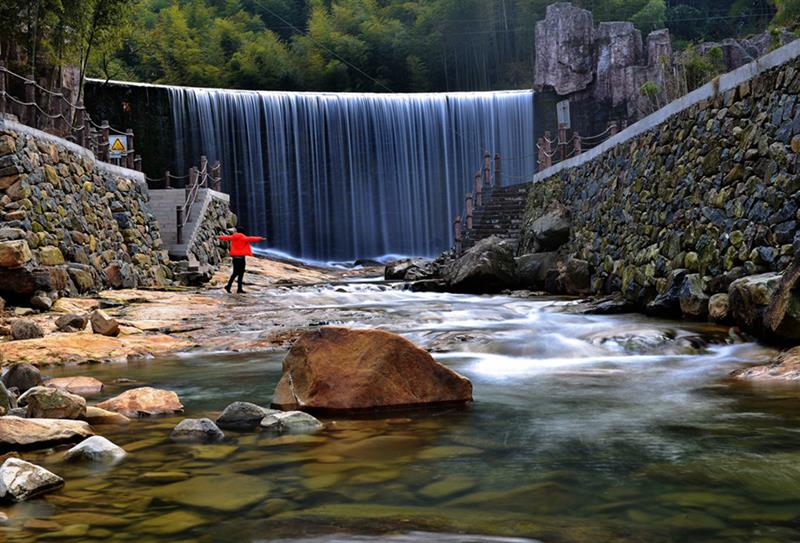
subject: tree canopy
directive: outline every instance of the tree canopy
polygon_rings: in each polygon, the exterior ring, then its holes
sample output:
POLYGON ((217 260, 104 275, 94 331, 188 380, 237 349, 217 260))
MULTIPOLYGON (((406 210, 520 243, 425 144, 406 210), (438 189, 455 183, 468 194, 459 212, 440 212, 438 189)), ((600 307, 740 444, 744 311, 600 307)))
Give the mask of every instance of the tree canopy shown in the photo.
MULTIPOLYGON (((10 50, 33 70, 38 66, 78 63, 96 77, 186 85, 267 89, 363 91, 437 91, 531 87, 535 23, 544 17, 545 9, 553 0, 68 0, 6 0, 0 3, 0 56, 7 57, 10 50)), ((736 36, 763 30, 776 13, 778 21, 791 22, 800 14, 800 0, 572 0, 576 5, 592 10, 595 21, 630 20, 645 33, 667 26, 679 44, 736 36)))

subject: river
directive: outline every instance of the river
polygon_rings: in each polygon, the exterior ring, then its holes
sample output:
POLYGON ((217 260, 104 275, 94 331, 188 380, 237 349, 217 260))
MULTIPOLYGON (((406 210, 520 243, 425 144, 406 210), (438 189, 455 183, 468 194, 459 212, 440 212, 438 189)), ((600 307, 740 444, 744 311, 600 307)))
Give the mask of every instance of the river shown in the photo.
MULTIPOLYGON (((226 441, 212 445, 174 444, 167 437, 181 417, 138 420, 126 426, 99 427, 97 431, 130 452, 118 465, 99 467, 63 463, 63 448, 23 455, 66 479, 64 490, 5 509, 11 520, 0 532, 6 540, 246 542, 267 541, 542 541, 549 542, 788 541, 800 538, 800 415, 796 387, 758 389, 726 379, 732 369, 769 359, 775 351, 747 341, 718 326, 651 319, 639 315, 589 316, 575 313, 573 301, 505 296, 477 296, 408 292, 376 281, 261 291, 264 307, 290 307, 298 313, 336 315, 328 324, 376 327, 398 332, 434 352, 436 359, 472 379, 475 401, 470 407, 326 418, 327 429, 313 436, 274 436, 226 431, 226 441)), ((116 364, 48 369, 48 376, 93 375, 107 384, 100 400, 137 384, 176 390, 191 417, 213 416, 236 399, 267 405, 280 375, 284 351, 255 353, 196 353, 116 364)))

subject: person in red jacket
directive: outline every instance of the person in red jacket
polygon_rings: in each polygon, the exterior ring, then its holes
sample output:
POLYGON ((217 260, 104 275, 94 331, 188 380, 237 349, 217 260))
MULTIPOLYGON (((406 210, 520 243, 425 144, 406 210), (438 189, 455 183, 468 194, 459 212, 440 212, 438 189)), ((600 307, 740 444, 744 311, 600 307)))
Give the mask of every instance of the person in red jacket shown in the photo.
POLYGON ((237 293, 245 293, 242 287, 246 264, 246 256, 252 256, 252 250, 249 244, 267 239, 259 236, 247 236, 237 227, 234 234, 225 236, 218 236, 218 239, 231 242, 230 254, 233 262, 233 272, 225 288, 230 294, 233 281, 238 278, 238 286, 237 293))

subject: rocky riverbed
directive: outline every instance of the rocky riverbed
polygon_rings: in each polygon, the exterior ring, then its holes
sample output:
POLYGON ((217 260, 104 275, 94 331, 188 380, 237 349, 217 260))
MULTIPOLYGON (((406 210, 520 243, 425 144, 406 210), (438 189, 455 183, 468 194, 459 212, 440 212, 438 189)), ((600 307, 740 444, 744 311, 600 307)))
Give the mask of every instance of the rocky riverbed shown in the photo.
MULTIPOLYGON (((54 332, 56 312, 27 316, 44 329, 45 338, 0 342, 4 356, 38 363, 44 383, 65 393, 29 392, 23 411, 0 419, 0 435, 31 435, 13 429, 37 423, 35 409, 62 409, 62 430, 76 436, 9 453, 46 471, 37 474, 47 492, 12 505, 0 504, 0 537, 10 541, 270 541, 382 540, 388 534, 398 541, 495 541, 502 537, 559 542, 713 540, 747 541, 762 536, 782 541, 798 538, 792 488, 800 483, 794 466, 800 457, 795 385, 765 386, 730 378, 732 373, 770 362, 779 354, 724 325, 664 320, 635 314, 586 315, 587 304, 576 299, 535 296, 525 292, 487 296, 410 291, 405 284, 383 281, 380 269, 343 272, 252 259, 246 296, 229 295, 221 289, 222 273, 205 289, 158 291, 111 291, 91 299, 64 299, 71 312, 88 315, 97 303, 121 328, 117 337, 89 332, 54 332), (467 406, 357 414, 317 414, 318 421, 285 419, 264 411, 276 391, 289 345, 298 333, 322 325, 348 326, 399 333, 472 382, 475 402, 467 406), (112 363, 85 365, 80 351, 42 347, 63 337, 86 340, 92 360, 112 363), (297 422, 314 433, 287 433, 279 429, 297 422)), ((5 471, 31 468, 13 461, 5 471)))

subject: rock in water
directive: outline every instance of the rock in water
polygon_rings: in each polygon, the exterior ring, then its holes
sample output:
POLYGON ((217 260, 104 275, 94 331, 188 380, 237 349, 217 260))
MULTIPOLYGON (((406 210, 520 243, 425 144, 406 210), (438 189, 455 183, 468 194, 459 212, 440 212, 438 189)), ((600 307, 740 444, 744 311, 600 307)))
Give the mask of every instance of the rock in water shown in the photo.
POLYGON ((33 365, 26 363, 19 363, 10 367, 2 377, 2 381, 5 386, 9 388, 16 388, 22 393, 34 387, 42 384, 42 379, 40 371, 33 365))
POLYGON ((92 312, 90 317, 93 333, 109 336, 117 336, 120 330, 119 323, 113 318, 103 311, 98 309, 92 312))
POLYGON ((476 245, 468 250, 456 260, 450 263, 445 270, 445 278, 453 291, 476 293, 489 293, 498 292, 513 285, 515 281, 516 267, 514 257, 515 243, 493 236, 479 241, 476 245))
POLYGON ((42 446, 79 441, 94 434, 89 424, 83 421, 56 419, 29 419, 12 416, 0 417, 0 450, 16 450, 22 448, 38 446, 42 446))
POLYGON ((186 442, 210 442, 219 441, 224 438, 224 434, 217 426, 214 422, 207 418, 199 419, 185 419, 178 424, 173 430, 170 437, 173 441, 186 442))
POLYGON ((183 407, 176 393, 172 391, 157 389, 150 387, 141 387, 126 391, 118 396, 97 404, 98 408, 122 414, 131 418, 183 412, 183 407))
POLYGON ((306 413, 299 411, 292 411, 284 412, 278 411, 263 418, 260 424, 262 429, 274 432, 299 434, 302 433, 312 433, 324 428, 324 424, 314 417, 306 413))
POLYGON ((558 257, 557 252, 545 252, 523 255, 515 259, 516 266, 517 284, 525 288, 543 289, 547 276, 547 272, 557 267, 558 257))
POLYGON ((64 460, 69 461, 78 461, 82 460, 96 462, 114 462, 120 460, 127 454, 123 449, 104 437, 100 436, 93 436, 84 440, 77 445, 68 450, 64 455, 64 460))
POLYGON ((69 377, 48 379, 44 384, 44 386, 58 389, 82 396, 89 396, 99 394, 103 388, 103 383, 96 378, 83 376, 69 377))
POLYGON ((21 340, 41 338, 45 335, 44 330, 36 323, 32 321, 23 319, 16 319, 11 324, 11 335, 14 340, 21 340))
POLYGON ((737 379, 752 380, 800 381, 800 347, 795 347, 781 353, 775 360, 768 364, 753 366, 733 371, 731 375, 737 379))
POLYGON ((82 397, 62 390, 41 386, 30 389, 17 399, 20 406, 27 406, 26 417, 31 418, 64 419, 75 419, 84 418, 86 411, 86 400, 82 397))
POLYGON ((126 424, 130 422, 129 418, 122 414, 109 411, 93 406, 87 406, 86 411, 85 420, 92 425, 111 425, 126 424))
POLYGON ((786 339, 797 340, 800 336, 800 294, 794 288, 798 278, 796 270, 792 268, 784 274, 768 273, 741 278, 731 283, 728 291, 729 299, 729 314, 733 321, 749 331, 758 334, 764 334, 786 339))
POLYGON ((64 484, 63 479, 44 468, 17 458, 7 458, 0 468, 0 499, 19 502, 59 488, 64 484))
POLYGON ((253 430, 258 426, 264 417, 277 411, 265 408, 248 402, 234 402, 226 407, 216 420, 216 424, 221 428, 235 430, 253 430))
POLYGON ((272 405, 282 409, 304 408, 332 410, 346 410, 418 406, 452 402, 463 403, 472 401, 472 386, 469 380, 435 361, 430 354, 399 335, 379 330, 353 330, 344 328, 326 327, 303 335, 298 339, 283 362, 283 375, 275 390, 272 405))
POLYGON ((645 312, 650 316, 668 317, 677 316, 680 311, 680 296, 682 287, 688 271, 684 269, 675 269, 670 272, 667 277, 666 287, 662 293, 646 306, 645 312))
POLYGON ((71 333, 81 331, 85 329, 88 323, 88 318, 85 316, 74 314, 67 314, 59 317, 56 321, 56 326, 59 331, 71 333))

